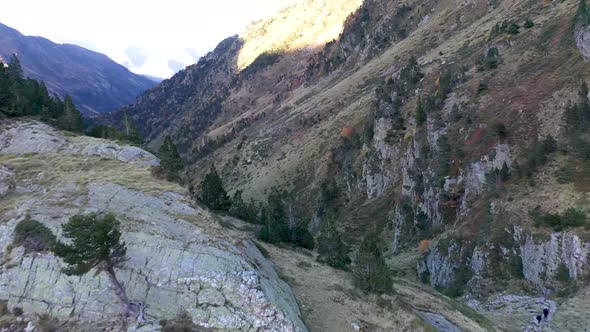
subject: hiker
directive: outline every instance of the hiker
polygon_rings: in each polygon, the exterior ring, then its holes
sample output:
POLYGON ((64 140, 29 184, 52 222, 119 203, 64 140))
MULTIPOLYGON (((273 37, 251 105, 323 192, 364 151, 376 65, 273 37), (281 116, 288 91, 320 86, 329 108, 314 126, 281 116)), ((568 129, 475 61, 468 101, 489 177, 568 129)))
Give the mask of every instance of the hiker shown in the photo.
POLYGON ((541 315, 537 315, 536 318, 536 319, 538 323, 539 324, 540 324, 542 319, 541 315))
POLYGON ((544 320, 547 321, 549 313, 549 309, 548 308, 544 308, 543 311, 544 320))

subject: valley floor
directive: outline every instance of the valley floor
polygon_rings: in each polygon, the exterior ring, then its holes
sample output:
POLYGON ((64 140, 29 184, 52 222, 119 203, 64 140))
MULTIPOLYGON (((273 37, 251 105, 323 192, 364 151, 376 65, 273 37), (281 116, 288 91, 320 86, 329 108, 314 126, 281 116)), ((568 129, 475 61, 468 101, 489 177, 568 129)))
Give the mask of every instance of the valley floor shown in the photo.
MULTIPOLYGON (((334 332, 355 331, 491 331, 495 330, 492 324, 473 310, 457 302, 445 298, 414 282, 396 278, 394 295, 367 295, 359 291, 353 286, 351 273, 335 269, 317 262, 313 253, 304 249, 266 244, 256 241, 264 255, 268 256, 275 265, 282 279, 290 285, 299 302, 304 321, 311 331, 334 332)), ((238 230, 245 236, 254 236, 248 224, 230 217, 223 217, 223 225, 238 230)))
MULTIPOLYGON (((256 241, 258 247, 275 264, 281 278, 289 284, 298 300, 304 321, 311 331, 333 332, 350 331, 441 331, 449 332, 462 331, 533 331, 537 332, 566 331, 590 331, 590 319, 584 315, 590 310, 590 286, 578 291, 577 295, 564 302, 550 300, 540 297, 503 293, 490 297, 485 303, 473 300, 463 299, 466 303, 448 298, 407 276, 403 278, 395 278, 394 295, 367 295, 355 289, 350 272, 338 270, 317 262, 315 254, 308 250, 279 245, 273 245, 256 241), (537 324, 534 316, 545 307, 550 308, 551 312, 548 320, 537 324)), ((222 225, 236 232, 236 236, 245 240, 254 238, 255 227, 242 221, 229 217, 222 217, 222 225)))

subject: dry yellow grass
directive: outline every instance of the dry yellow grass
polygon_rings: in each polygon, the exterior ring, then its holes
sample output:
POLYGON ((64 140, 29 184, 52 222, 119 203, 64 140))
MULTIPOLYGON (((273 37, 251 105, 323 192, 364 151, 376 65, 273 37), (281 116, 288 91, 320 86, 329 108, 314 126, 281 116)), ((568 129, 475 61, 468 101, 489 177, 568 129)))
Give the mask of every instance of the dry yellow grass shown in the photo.
POLYGON ((362 4, 362 0, 340 0, 336 1, 316 0, 305 0, 286 8, 274 17, 254 23, 240 36, 246 41, 238 57, 238 69, 243 69, 253 62, 259 55, 265 52, 280 52, 320 46, 338 37, 342 30, 345 19, 362 4))
POLYGON ((57 154, 27 154, 23 155, 5 154, 0 155, 0 163, 14 170, 18 181, 33 179, 33 184, 52 187, 72 182, 81 185, 85 185, 91 182, 102 181, 115 183, 133 189, 141 190, 150 193, 159 193, 169 191, 184 193, 185 189, 179 185, 165 181, 159 180, 152 176, 149 168, 141 167, 137 165, 104 158, 55 153, 57 154))

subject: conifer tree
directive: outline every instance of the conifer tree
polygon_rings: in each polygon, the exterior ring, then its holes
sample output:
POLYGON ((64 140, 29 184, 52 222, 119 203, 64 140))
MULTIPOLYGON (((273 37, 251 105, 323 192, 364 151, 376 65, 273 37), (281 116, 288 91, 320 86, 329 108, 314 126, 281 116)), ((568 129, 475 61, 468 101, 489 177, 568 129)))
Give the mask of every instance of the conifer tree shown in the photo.
POLYGON ((261 222, 263 226, 260 232, 259 237, 261 240, 272 243, 289 242, 288 219, 283 201, 281 192, 275 188, 273 188, 267 200, 267 205, 262 209, 261 216, 261 222))
POLYGON ((83 120, 81 113, 77 109, 72 100, 70 96, 66 96, 64 100, 64 109, 62 117, 58 121, 58 126, 62 129, 74 132, 82 132, 84 128, 83 120))
POLYGON ((203 180, 200 185, 200 189, 201 193, 198 200, 208 207, 213 210, 226 211, 229 209, 230 201, 226 191, 223 187, 222 181, 216 170, 215 166, 213 165, 208 173, 203 180))
POLYGON ((344 244, 341 239, 338 231, 336 228, 335 223, 332 217, 328 217, 321 226, 317 240, 318 245, 317 247, 319 256, 318 260, 336 268, 343 269, 351 262, 350 258, 348 255, 349 249, 344 244))
POLYGON ((363 240, 359 248, 357 253, 353 270, 353 276, 355 285, 362 290, 366 292, 377 293, 383 293, 392 291, 392 286, 391 272, 387 266, 378 244, 378 236, 374 233, 369 233, 363 240))
MULTIPOLYGON (((124 138, 135 144, 141 145, 143 142, 137 126, 130 116, 129 118, 127 111, 124 111, 124 138)), ((180 157, 179 153, 178 156, 180 157)), ((173 148, 176 149, 176 147, 173 148)))
POLYGON ((183 168, 183 163, 180 155, 170 136, 166 136, 164 142, 159 150, 158 155, 161 160, 161 166, 165 173, 168 181, 172 181, 181 182, 181 172, 183 168))
POLYGON ((120 224, 115 218, 113 214, 100 215, 93 213, 85 216, 81 215, 74 216, 62 226, 63 234, 69 243, 57 242, 54 249, 55 254, 62 259, 68 266, 62 270, 68 276, 81 276, 94 269, 107 274, 117 296, 121 302, 124 315, 129 317, 130 305, 124 286, 116 277, 115 268, 121 267, 127 259, 125 242, 121 241, 120 224))
POLYGON ((242 191, 240 190, 236 190, 236 191, 232 197, 230 206, 229 211, 230 214, 236 217, 247 221, 248 215, 248 210, 247 212, 248 207, 246 203, 243 201, 242 195, 242 191))
POLYGON ((590 25, 590 10, 587 3, 587 0, 580 0, 578 8, 575 17, 574 24, 577 25, 582 28, 590 25))
POLYGON ((13 54, 10 61, 8 68, 8 74, 10 78, 14 81, 22 81, 24 78, 23 70, 20 61, 16 55, 17 54, 13 54))
POLYGON ((416 109, 416 122, 418 126, 420 126, 425 123, 427 119, 427 115, 425 110, 424 107, 423 102, 420 97, 418 100, 418 103, 416 109))
POLYGON ((7 71, 2 62, 0 62, 0 112, 8 113, 8 110, 12 103, 13 99, 13 94, 11 90, 11 85, 12 87, 11 81, 7 72, 7 71))

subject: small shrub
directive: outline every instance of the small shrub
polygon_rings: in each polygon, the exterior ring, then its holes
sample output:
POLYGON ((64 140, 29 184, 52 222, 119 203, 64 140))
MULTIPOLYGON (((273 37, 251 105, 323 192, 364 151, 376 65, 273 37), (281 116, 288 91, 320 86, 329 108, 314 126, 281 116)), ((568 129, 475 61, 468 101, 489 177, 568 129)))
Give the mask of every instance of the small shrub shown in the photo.
POLYGON ((534 27, 534 22, 529 18, 527 18, 524 23, 524 28, 529 29, 533 27, 534 27))
POLYGON ((506 30, 507 33, 511 35, 514 35, 519 33, 520 27, 519 25, 513 22, 511 22, 508 26, 506 30))
POLYGON ((520 26, 517 23, 509 21, 504 21, 504 22, 496 24, 492 29, 492 30, 490 34, 490 39, 494 39, 493 38, 502 34, 507 34, 514 35, 519 33, 520 26))
POLYGON ((524 162, 516 165, 515 166, 516 171, 519 176, 524 178, 532 176, 534 172, 535 172, 549 160, 549 156, 557 150, 557 143, 550 134, 548 137, 540 141, 536 138, 535 140, 530 148, 524 152, 524 162))
POLYGON ((456 268, 454 272, 454 277, 453 284, 450 288, 442 289, 442 293, 449 297, 454 298, 461 297, 464 293, 464 289, 468 281, 472 278, 473 274, 470 268, 466 266, 461 266, 463 267, 456 268))
POLYGON ((42 314, 38 316, 38 325, 41 332, 58 332, 59 322, 56 318, 52 317, 47 314, 42 314))
POLYGON ((308 249, 313 250, 315 246, 315 242, 314 238, 310 232, 305 228, 301 227, 297 227, 290 231, 289 238, 290 236, 290 242, 298 246, 308 249))
POLYGON ((498 122, 494 124, 494 131, 498 138, 503 140, 503 139, 507 138, 508 134, 508 130, 504 124, 500 122, 498 122))
POLYGON ((480 82, 478 88, 478 94, 480 94, 488 90, 488 85, 486 83, 482 82, 480 82))
POLYGON ((542 211, 540 205, 529 211, 529 215, 534 222, 536 227, 547 226, 552 227, 555 231, 559 232, 567 228, 585 226, 587 219, 586 212, 578 209, 572 208, 567 209, 562 215, 550 213, 545 213, 542 211))
POLYGON ((576 13, 574 21, 574 24, 581 27, 585 27, 590 25, 590 9, 587 4, 587 0, 580 0, 577 12, 576 13))
POLYGON ((416 109, 416 122, 418 126, 420 126, 424 124, 427 120, 427 114, 424 108, 423 103, 421 99, 418 99, 418 103, 416 109))
POLYGON ((418 251, 421 255, 422 254, 426 253, 429 249, 432 241, 430 240, 422 240, 419 242, 418 251))
POLYGON ((0 300, 0 317, 5 316, 9 314, 10 314, 10 310, 8 308, 8 301, 6 300, 0 300))
POLYGON ((12 310, 12 314, 17 317, 19 317, 23 315, 24 313, 23 309, 20 307, 14 307, 12 310))
POLYGON ((161 320, 160 325, 162 328, 162 332, 202 332, 209 330, 201 327, 200 327, 193 323, 191 316, 185 311, 181 311, 175 319, 169 320, 161 320))
POLYGON ((570 275, 569 270, 566 265, 562 262, 561 262, 558 267, 558 268, 556 272, 556 280, 557 280, 563 283, 567 283, 571 282, 571 278, 570 275))
POLYGON ((524 269, 522 259, 519 255, 515 255, 510 258, 510 268, 511 276, 521 279, 525 278, 524 277, 524 269))
POLYGON ((419 274, 419 278, 422 283, 426 284, 430 283, 430 277, 431 275, 429 270, 425 270, 423 273, 419 274))
MULTIPOLYGON (((481 71, 486 71, 490 70, 495 69, 497 68, 500 61, 499 57, 500 55, 499 50, 495 47, 491 47, 493 48, 488 49, 484 57, 480 59, 478 66, 478 70, 481 71)), ((482 84, 480 82, 480 88, 482 84)))
POLYGON ((27 253, 28 252, 46 252, 51 250, 55 243, 56 239, 55 235, 51 231, 51 230, 41 223, 35 220, 29 219, 28 218, 15 225, 13 244, 17 246, 24 246, 27 253))

